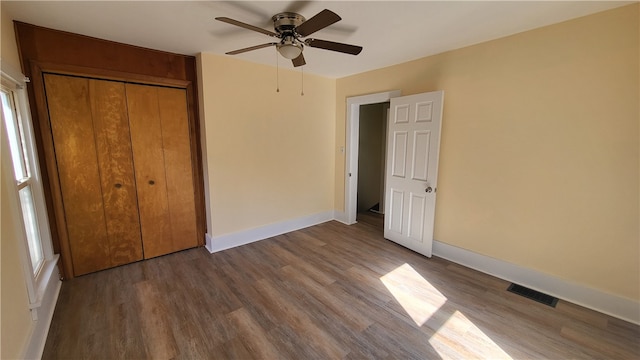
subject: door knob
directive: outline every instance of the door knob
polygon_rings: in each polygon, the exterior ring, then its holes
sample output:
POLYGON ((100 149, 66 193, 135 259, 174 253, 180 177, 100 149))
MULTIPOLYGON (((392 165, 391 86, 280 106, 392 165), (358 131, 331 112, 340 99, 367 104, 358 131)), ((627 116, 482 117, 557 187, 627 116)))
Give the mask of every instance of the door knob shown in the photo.
POLYGON ((428 193, 431 193, 433 189, 431 188, 433 187, 428 186, 425 191, 428 193))

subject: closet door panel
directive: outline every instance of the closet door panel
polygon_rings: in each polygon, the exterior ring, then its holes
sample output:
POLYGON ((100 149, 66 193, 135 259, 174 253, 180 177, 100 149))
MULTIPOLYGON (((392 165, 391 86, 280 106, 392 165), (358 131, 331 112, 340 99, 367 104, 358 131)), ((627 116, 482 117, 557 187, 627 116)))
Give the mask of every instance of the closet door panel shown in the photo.
POLYGON ((163 139, 163 146, 168 199, 173 243, 173 251, 176 251, 197 246, 196 219, 190 140, 186 90, 171 88, 157 88, 163 139))
POLYGON ((121 82, 98 80, 90 80, 90 94, 98 162, 101 175, 101 185, 112 266, 124 264, 140 260, 143 258, 136 189, 131 148, 125 91, 125 85, 121 82))
POLYGON ((47 74, 44 77, 50 118, 64 210, 73 266, 75 276, 111 267, 111 262, 101 190, 100 170, 99 172, 92 119, 88 79, 47 74))
POLYGON ((162 130, 159 112, 159 107, 156 87, 131 84, 126 84, 126 90, 131 139, 138 195, 139 213, 145 258, 150 258, 172 252, 172 238, 164 166, 164 155, 162 147, 162 130))

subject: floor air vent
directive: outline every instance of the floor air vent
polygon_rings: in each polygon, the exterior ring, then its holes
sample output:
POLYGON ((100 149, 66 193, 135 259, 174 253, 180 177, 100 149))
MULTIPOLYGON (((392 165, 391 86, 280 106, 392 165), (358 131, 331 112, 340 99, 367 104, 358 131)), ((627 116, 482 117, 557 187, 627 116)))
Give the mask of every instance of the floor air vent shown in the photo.
POLYGON ((522 296, 538 302, 552 307, 555 307, 558 301, 558 299, 549 295, 512 283, 507 290, 508 291, 522 296))

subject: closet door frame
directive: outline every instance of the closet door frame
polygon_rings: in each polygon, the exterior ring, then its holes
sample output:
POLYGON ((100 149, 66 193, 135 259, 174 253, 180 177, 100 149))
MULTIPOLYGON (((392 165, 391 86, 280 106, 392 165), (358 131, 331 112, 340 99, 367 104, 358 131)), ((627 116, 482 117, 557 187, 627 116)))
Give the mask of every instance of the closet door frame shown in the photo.
POLYGON ((49 218, 54 220, 51 225, 53 237, 54 251, 59 252, 61 256, 63 278, 69 279, 74 277, 74 271, 71 259, 71 252, 67 230, 61 188, 59 180, 51 126, 47 103, 44 79, 44 74, 51 74, 73 76, 102 80, 109 80, 130 83, 178 88, 186 90, 187 96, 187 108, 188 114, 193 182, 195 197, 198 246, 204 246, 205 231, 204 178, 202 169, 200 137, 198 119, 196 112, 194 86, 193 82, 185 80, 163 78, 146 75, 134 74, 116 71, 63 64, 50 63, 30 60, 31 85, 37 116, 33 116, 34 124, 41 162, 41 168, 47 169, 43 175, 45 186, 45 194, 49 218))

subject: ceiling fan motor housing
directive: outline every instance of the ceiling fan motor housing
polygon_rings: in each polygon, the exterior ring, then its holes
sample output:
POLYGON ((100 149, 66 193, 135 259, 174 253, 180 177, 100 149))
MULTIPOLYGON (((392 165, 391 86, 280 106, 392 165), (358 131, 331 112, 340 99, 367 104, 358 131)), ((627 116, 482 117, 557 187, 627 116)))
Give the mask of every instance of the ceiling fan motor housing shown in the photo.
POLYGON ((296 13, 288 12, 285 12, 274 15, 272 19, 274 23, 274 28, 278 34, 284 35, 288 35, 294 36, 295 28, 305 22, 306 20, 304 17, 296 13))

